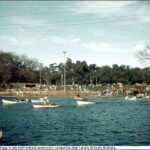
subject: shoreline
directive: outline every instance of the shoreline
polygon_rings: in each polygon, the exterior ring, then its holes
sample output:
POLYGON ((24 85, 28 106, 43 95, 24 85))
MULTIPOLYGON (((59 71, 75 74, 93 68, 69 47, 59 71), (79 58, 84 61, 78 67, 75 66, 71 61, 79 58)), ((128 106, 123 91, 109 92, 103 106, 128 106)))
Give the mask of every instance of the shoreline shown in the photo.
POLYGON ((0 97, 44 97, 46 96, 56 98, 75 98, 78 93, 81 96, 79 97, 86 98, 92 97, 95 98, 111 98, 115 96, 98 96, 98 92, 91 92, 85 93, 87 92, 72 91, 68 91, 65 93, 62 91, 49 91, 46 93, 40 93, 39 91, 35 91, 31 92, 32 91, 28 92, 23 92, 23 95, 20 96, 15 94, 16 93, 4 92, 0 92, 0 97))

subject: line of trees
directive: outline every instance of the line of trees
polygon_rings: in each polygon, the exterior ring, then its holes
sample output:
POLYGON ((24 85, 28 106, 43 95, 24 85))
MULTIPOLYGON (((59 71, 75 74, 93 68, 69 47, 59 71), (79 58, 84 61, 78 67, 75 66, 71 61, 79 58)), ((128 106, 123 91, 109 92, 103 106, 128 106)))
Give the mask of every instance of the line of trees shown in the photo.
MULTIPOLYGON (((129 66, 123 65, 117 66, 119 65, 115 64, 111 67, 106 65, 101 67, 97 66, 98 65, 92 64, 88 65, 86 61, 77 61, 74 63, 69 57, 66 62, 66 83, 69 85, 79 84, 82 85, 96 84, 111 83, 116 83, 121 82, 125 84, 144 83, 150 84, 150 68, 148 67, 143 69, 139 68, 132 68, 129 66)), ((40 81, 40 72, 41 74, 41 80, 42 84, 53 85, 51 84, 59 85, 63 85, 63 70, 64 66, 63 63, 55 64, 57 63, 50 64, 49 66, 45 66, 40 63, 39 63, 37 59, 30 59, 26 56, 25 55, 21 55, 19 56, 13 53, 0 51, 0 87, 3 87, 4 85, 8 85, 11 83, 39 83, 40 81)))

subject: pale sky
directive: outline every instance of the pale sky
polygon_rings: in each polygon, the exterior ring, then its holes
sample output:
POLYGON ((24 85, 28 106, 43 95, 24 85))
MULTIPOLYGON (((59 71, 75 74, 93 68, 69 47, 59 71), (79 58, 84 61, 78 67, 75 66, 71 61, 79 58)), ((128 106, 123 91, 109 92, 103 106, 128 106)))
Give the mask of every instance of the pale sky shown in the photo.
POLYGON ((45 65, 49 65, 51 63, 59 63, 64 61, 63 51, 67 51, 66 57, 71 58, 75 62, 76 60, 85 61, 89 64, 94 63, 99 66, 116 64, 120 65, 122 64, 129 65, 133 67, 140 67, 142 66, 138 61, 134 54, 139 50, 142 49, 144 44, 150 42, 150 1, 11 1, 0 1, 0 50, 14 52, 17 54, 25 54, 30 58, 38 58, 39 61, 45 65))

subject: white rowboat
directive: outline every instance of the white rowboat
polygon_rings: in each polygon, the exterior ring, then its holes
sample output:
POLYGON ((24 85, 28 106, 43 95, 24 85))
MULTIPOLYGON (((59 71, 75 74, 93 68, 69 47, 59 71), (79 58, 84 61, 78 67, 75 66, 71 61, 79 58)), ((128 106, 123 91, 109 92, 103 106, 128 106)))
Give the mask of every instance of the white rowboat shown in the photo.
POLYGON ((7 104, 15 104, 19 102, 16 101, 6 100, 2 99, 2 103, 7 104))
POLYGON ((28 99, 24 100, 16 100, 16 99, 12 101, 13 100, 8 100, 2 99, 2 103, 7 104, 11 104, 24 103, 28 103, 30 101, 28 99))
POLYGON ((126 95, 125 100, 134 100, 132 101, 136 100, 136 97, 131 97, 127 96, 126 95))
POLYGON ((78 100, 82 100, 84 99, 80 97, 76 97, 73 99, 78 100))
POLYGON ((31 100, 32 103, 42 103, 44 101, 40 100, 31 100))
POLYGON ((60 105, 54 104, 50 104, 46 105, 42 104, 36 104, 32 106, 35 108, 49 108, 58 107, 60 105))
POLYGON ((95 104, 95 102, 89 101, 77 101, 77 104, 80 105, 84 105, 95 104))

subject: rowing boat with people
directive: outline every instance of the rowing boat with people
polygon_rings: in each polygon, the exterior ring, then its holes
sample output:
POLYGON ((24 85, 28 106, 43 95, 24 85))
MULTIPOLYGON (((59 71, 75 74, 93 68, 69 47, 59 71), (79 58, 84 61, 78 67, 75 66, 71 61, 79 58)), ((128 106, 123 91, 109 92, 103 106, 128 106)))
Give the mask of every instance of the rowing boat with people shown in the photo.
POLYGON ((73 98, 76 100, 77 100, 77 104, 80 105, 85 105, 94 104, 96 103, 92 101, 88 101, 88 100, 81 97, 80 96, 78 93, 77 97, 73 98))
POLYGON ((49 101, 48 97, 43 97, 45 98, 41 98, 39 101, 43 104, 33 104, 33 107, 36 108, 50 108, 57 107, 60 105, 53 103, 49 102, 49 101))

